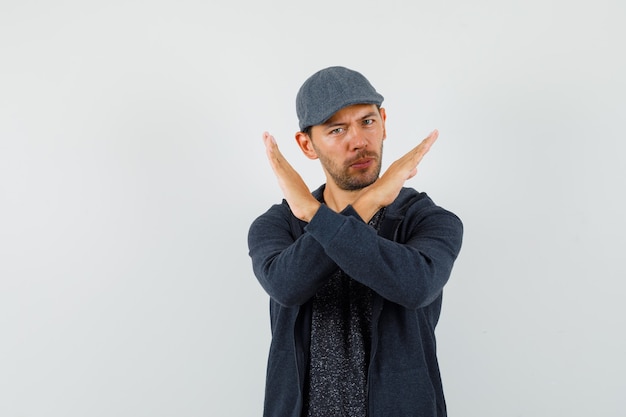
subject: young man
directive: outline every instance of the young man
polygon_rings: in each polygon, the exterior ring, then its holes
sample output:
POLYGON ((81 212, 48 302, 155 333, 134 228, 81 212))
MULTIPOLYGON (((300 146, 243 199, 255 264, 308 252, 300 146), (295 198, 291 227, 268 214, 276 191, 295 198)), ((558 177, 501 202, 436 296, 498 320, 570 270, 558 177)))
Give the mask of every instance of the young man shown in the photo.
POLYGON ((416 175, 417 166, 439 134, 435 131, 380 175, 386 116, 382 97, 361 73, 342 67, 330 67, 313 74, 300 88, 295 101, 300 131, 296 133, 296 142, 309 159, 319 159, 327 182, 311 193, 299 175, 281 154, 273 137, 266 132, 263 136, 267 155, 285 198, 254 221, 249 230, 248 243, 255 276, 269 295, 272 337, 267 372, 264 416, 269 417, 334 416, 362 417, 447 416, 436 352, 434 331, 440 314, 443 290, 461 246, 463 229, 458 217, 438 206, 425 194, 403 186, 406 180, 416 175))

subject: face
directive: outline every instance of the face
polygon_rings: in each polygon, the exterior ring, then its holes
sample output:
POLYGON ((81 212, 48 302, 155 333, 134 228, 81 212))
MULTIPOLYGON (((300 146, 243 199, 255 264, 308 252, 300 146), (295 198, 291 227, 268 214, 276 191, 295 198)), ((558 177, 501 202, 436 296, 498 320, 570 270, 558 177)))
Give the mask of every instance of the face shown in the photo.
POLYGON ((383 108, 378 109, 376 105, 363 104, 346 107, 337 112, 324 124, 313 126, 308 136, 301 132, 295 136, 303 152, 311 159, 319 159, 326 174, 328 181, 332 181, 341 189, 350 191, 362 189, 370 185, 378 179, 381 170, 383 141, 386 137, 385 124, 386 115, 383 108))

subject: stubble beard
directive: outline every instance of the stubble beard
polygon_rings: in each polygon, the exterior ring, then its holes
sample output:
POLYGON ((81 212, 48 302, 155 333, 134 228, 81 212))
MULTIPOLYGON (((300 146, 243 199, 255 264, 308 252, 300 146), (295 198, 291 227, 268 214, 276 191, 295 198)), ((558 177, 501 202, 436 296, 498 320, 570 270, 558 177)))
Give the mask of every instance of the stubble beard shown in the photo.
POLYGON ((355 191, 360 190, 374 183, 379 177, 382 164, 382 143, 378 153, 366 151, 359 152, 356 156, 342 166, 323 155, 318 152, 318 156, 323 167, 339 188, 348 191, 355 191), (363 172, 355 173, 350 173, 350 167, 355 161, 366 157, 374 158, 375 162, 375 166, 371 167, 363 172))

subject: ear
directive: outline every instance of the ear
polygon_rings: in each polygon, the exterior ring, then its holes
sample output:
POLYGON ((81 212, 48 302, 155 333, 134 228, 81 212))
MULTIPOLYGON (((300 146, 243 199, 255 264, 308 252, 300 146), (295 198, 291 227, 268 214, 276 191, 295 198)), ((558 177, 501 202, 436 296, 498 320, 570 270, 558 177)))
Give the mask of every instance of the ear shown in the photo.
POLYGON ((311 139, 309 135, 303 132, 296 132, 295 138, 300 148, 306 157, 313 160, 318 158, 317 154, 312 144, 311 139))
POLYGON ((386 138, 386 112, 384 108, 380 107, 379 110, 381 117, 383 125, 383 138, 381 139, 385 140, 386 138))

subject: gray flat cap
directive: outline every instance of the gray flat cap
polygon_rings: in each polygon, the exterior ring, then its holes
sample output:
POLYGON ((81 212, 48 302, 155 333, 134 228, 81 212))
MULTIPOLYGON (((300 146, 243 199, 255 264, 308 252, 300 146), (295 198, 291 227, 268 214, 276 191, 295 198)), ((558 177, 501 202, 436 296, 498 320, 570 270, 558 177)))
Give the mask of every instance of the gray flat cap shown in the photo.
POLYGON ((380 106, 384 99, 382 95, 378 93, 366 78, 360 73, 341 66, 334 66, 318 71, 305 81, 298 92, 296 99, 296 110, 301 132, 311 126, 321 124, 329 119, 334 113, 347 106, 358 104, 375 104, 380 106))

